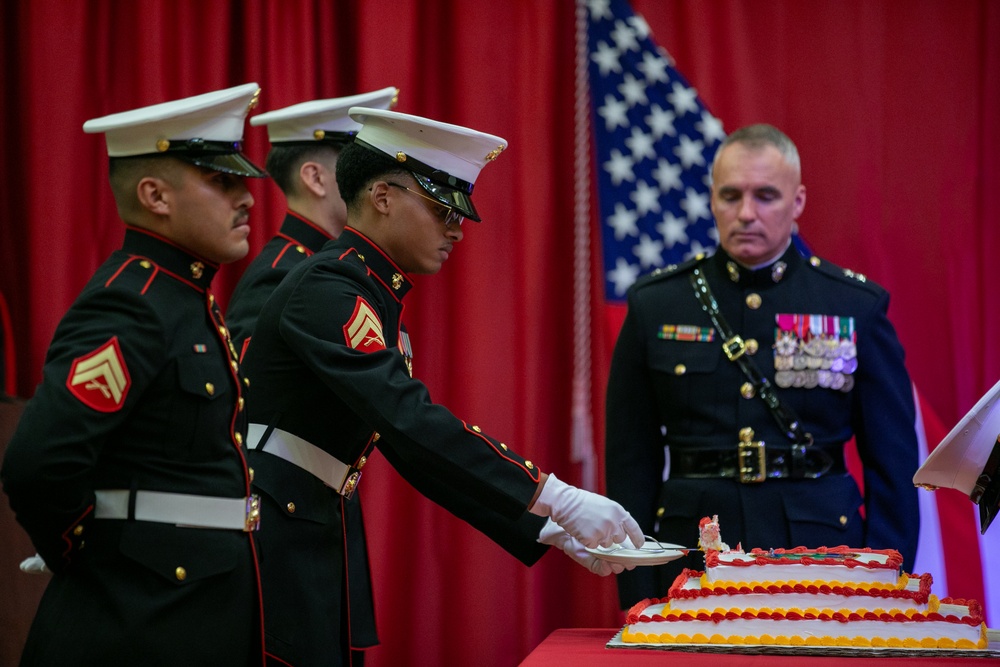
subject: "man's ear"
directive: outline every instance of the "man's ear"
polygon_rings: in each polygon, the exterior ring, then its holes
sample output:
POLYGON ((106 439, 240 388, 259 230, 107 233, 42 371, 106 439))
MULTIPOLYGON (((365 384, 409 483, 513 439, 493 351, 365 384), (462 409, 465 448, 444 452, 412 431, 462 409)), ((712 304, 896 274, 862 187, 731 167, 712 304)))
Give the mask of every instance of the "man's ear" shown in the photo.
POLYGON ((386 181, 377 181, 369 188, 369 198, 375 210, 382 215, 388 215, 390 208, 390 187, 386 181))
POLYGON ((334 175, 326 166, 319 162, 313 161, 307 161, 300 166, 299 173, 299 178, 304 188, 308 190, 318 197, 325 197, 329 195, 331 190, 330 184, 335 182, 334 175))
POLYGON ((170 214, 173 200, 172 190, 167 182, 161 178, 148 176, 141 179, 136 187, 137 199, 141 207, 156 215, 164 216, 170 214))
POLYGON ((806 188, 804 184, 800 184, 796 190, 793 205, 793 214, 792 216, 793 220, 797 220, 803 212, 806 201, 806 188))

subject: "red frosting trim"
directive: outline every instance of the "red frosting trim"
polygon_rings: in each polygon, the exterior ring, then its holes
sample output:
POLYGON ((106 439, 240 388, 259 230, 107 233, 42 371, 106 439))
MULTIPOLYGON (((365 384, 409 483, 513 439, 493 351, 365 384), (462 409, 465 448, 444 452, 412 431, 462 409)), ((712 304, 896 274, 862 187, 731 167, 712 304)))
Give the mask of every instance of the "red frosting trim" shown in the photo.
POLYGON ((840 611, 833 612, 805 613, 797 610, 751 611, 747 610, 742 612, 731 610, 726 612, 701 610, 697 612, 683 612, 664 617, 657 614, 651 617, 642 616, 637 619, 628 618, 627 623, 632 624, 639 622, 681 622, 694 620, 720 622, 727 619, 732 620, 738 619, 787 620, 791 621, 806 620, 836 621, 842 623, 847 623, 865 620, 875 620, 888 623, 939 622, 957 623, 973 626, 981 625, 984 621, 980 609, 979 613, 970 606, 968 615, 960 617, 953 615, 943 615, 937 612, 887 613, 878 614, 868 611, 863 614, 852 612, 845 613, 840 611))
POLYGON ((874 550, 870 548, 852 548, 843 545, 835 547, 821 547, 814 549, 799 547, 791 549, 775 549, 766 551, 758 548, 752 549, 749 554, 754 560, 725 561, 717 550, 708 550, 705 557, 706 567, 716 567, 721 564, 738 567, 760 566, 770 564, 787 564, 789 560, 777 557, 786 554, 799 556, 797 563, 805 566, 814 565, 841 565, 849 568, 858 567, 869 569, 899 569, 902 564, 901 554, 895 550, 874 550), (866 554, 881 554, 887 556, 887 561, 883 563, 863 562, 853 558, 843 557, 851 553, 866 554), (826 558, 831 554, 842 557, 836 558, 826 558))
POLYGON ((626 615, 626 624, 633 624, 637 622, 641 615, 641 612, 653 604, 655 604, 659 601, 647 598, 632 606, 628 611, 626 615))
MULTIPOLYGON (((706 598, 714 596, 759 594, 774 595, 801 593, 850 597, 868 597, 889 600, 912 600, 920 604, 925 604, 929 597, 933 577, 929 574, 920 575, 918 579, 920 583, 918 590, 901 590, 881 588, 859 588, 848 586, 822 584, 818 585, 799 583, 794 584, 748 585, 733 585, 710 588, 684 589, 690 579, 700 579, 703 573, 685 568, 675 580, 668 592, 667 600, 706 598)), ((971 606, 975 601, 960 600, 953 602, 943 599, 941 603, 971 606)))

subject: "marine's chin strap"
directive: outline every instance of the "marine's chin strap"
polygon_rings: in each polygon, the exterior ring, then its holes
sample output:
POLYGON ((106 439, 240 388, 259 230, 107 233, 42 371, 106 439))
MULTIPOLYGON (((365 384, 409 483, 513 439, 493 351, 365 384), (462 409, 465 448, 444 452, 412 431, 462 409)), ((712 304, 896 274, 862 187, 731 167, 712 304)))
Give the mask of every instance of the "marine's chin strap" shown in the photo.
POLYGON ((985 534, 986 530, 1000 511, 1000 436, 998 436, 985 466, 977 480, 974 488, 969 498, 979 506, 981 533, 985 534))

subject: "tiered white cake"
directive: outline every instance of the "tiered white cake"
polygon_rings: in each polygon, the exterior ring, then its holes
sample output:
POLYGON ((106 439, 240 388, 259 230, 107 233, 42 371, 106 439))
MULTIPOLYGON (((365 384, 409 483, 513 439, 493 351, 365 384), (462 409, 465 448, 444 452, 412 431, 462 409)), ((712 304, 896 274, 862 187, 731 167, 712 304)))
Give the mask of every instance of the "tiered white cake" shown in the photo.
POLYGON ((902 556, 895 550, 854 549, 844 546, 817 549, 731 550, 719 540, 717 519, 703 521, 700 544, 705 551, 705 571, 683 570, 663 599, 646 599, 629 610, 621 638, 624 643, 663 644, 719 644, 964 649, 987 648, 986 629, 981 605, 973 600, 939 599, 931 593, 931 575, 910 576, 901 571, 902 556))

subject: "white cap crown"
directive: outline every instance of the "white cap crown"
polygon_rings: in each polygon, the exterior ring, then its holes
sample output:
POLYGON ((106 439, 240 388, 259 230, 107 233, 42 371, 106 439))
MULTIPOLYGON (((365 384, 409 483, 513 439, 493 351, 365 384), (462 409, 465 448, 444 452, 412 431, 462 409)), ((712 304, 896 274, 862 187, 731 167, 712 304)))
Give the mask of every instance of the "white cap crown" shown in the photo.
POLYGON ((109 157, 126 157, 144 155, 170 154, 178 158, 207 167, 248 176, 262 176, 266 174, 240 154, 247 113, 257 105, 260 88, 257 83, 248 83, 239 86, 105 116, 86 121, 82 127, 85 133, 104 133, 109 157))
POLYGON ((387 110, 395 106, 399 91, 393 86, 375 91, 351 96, 310 101, 297 104, 254 116, 249 121, 252 126, 267 126, 269 141, 273 144, 281 143, 327 141, 344 141, 360 130, 361 124, 353 120, 348 114, 350 107, 361 106, 387 110))
POLYGON ((350 108, 349 115, 362 126, 355 138, 355 144, 386 155, 411 172, 424 190, 445 205, 459 210, 464 216, 476 221, 481 220, 471 200, 473 186, 481 170, 507 147, 507 141, 501 137, 468 128, 392 111, 358 107, 350 108))

